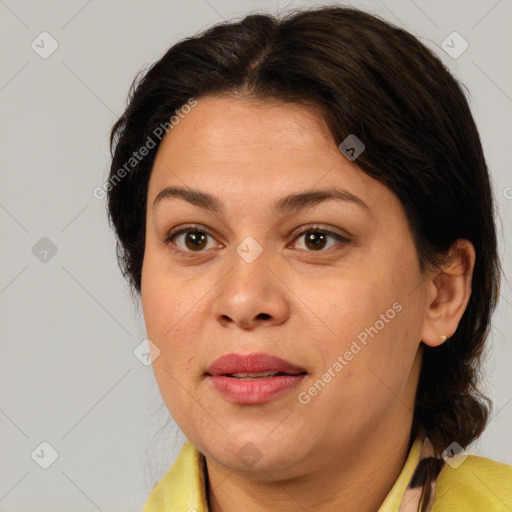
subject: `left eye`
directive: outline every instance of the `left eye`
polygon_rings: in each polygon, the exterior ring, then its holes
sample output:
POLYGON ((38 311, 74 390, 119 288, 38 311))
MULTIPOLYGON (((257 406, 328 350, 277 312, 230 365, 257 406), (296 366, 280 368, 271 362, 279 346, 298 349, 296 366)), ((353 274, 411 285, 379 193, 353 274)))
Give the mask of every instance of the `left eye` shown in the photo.
MULTIPOLYGON (((327 248, 325 247, 329 238, 333 239, 340 243, 348 244, 352 241, 340 235, 339 234, 329 230, 313 227, 309 227, 296 235, 296 239, 303 238, 306 249, 305 250, 313 248, 313 252, 317 252, 327 248)), ((334 243, 326 249, 329 249, 336 244, 334 243)))

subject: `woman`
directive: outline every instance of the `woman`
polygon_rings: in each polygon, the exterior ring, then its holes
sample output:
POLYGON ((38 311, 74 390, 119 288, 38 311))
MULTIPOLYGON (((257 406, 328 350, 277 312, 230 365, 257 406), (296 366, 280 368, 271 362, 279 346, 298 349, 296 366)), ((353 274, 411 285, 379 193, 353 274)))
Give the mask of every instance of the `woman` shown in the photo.
POLYGON ((498 295, 500 268, 497 254, 492 192, 478 133, 462 90, 440 61, 411 35, 359 10, 330 7, 299 12, 280 19, 265 15, 251 15, 239 22, 223 23, 175 45, 132 86, 129 105, 112 130, 112 163, 108 189, 109 216, 118 236, 118 259, 135 293, 140 294, 156 379, 169 412, 188 439, 174 465, 153 490, 143 511, 289 511, 474 511, 507 510, 512 508, 512 467, 466 453, 465 448, 481 434, 489 417, 489 400, 477 390, 481 355, 498 295))

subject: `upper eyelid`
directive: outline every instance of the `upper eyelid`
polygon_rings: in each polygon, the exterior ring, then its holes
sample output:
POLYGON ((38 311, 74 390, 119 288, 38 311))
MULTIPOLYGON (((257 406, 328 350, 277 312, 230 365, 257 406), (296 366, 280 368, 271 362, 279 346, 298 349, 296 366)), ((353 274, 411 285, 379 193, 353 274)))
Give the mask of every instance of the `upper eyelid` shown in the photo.
POLYGON ((306 232, 315 230, 320 231, 326 232, 330 234, 338 236, 341 238, 348 239, 353 237, 347 231, 345 234, 336 232, 336 228, 332 228, 328 226, 325 226, 320 223, 312 223, 301 226, 293 231, 290 235, 296 236, 304 234, 306 232))
MULTIPOLYGON (((334 230, 336 229, 317 223, 310 223, 312 224, 307 224, 295 229, 291 234, 295 238, 301 236, 306 232, 315 230, 327 233, 331 236, 335 237, 339 237, 339 239, 347 241, 352 241, 352 235, 339 233, 334 230)), ((211 234, 209 229, 204 228, 200 225, 192 224, 188 225, 186 224, 183 226, 178 228, 174 231, 169 232, 164 241, 169 241, 174 238, 189 231, 200 231, 205 233, 213 238, 217 238, 211 234)))

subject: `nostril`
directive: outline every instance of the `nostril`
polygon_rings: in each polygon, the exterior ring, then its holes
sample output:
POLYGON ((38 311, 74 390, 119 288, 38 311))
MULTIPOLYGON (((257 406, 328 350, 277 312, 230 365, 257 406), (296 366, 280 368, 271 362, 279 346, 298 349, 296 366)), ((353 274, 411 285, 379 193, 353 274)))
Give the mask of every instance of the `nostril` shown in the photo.
POLYGON ((261 313, 256 316, 263 319, 269 319, 270 317, 270 315, 265 313, 261 313))

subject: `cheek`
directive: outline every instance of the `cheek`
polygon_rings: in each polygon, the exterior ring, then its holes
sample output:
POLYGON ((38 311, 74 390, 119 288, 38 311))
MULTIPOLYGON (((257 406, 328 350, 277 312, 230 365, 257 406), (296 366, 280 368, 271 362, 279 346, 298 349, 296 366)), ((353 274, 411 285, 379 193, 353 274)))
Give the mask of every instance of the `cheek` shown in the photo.
POLYGON ((343 378, 335 379, 340 387, 346 387, 343 394, 348 390, 354 397, 368 394, 370 389, 381 388, 384 392, 387 384, 392 390, 398 390, 407 378, 417 350, 422 323, 420 298, 417 292, 411 293, 415 280, 414 266, 410 265, 410 272, 395 268, 382 266, 379 272, 372 275, 354 272, 328 287, 322 285, 322 293, 318 294, 311 289, 308 302, 316 305, 315 311, 322 320, 324 337, 320 332, 311 338, 316 350, 321 356, 324 372, 332 367, 341 355, 343 370, 336 373, 343 378))
POLYGON ((186 312, 184 301, 190 295, 184 292, 184 284, 175 274, 172 269, 166 268, 164 259, 158 250, 154 248, 151 241, 147 241, 141 276, 141 299, 144 318, 148 335, 151 339, 151 335, 161 342, 165 341, 166 335, 171 335, 179 325, 179 320, 183 318, 186 312))
POLYGON ((180 382, 199 377, 203 369, 199 361, 202 357, 201 352, 198 348, 198 340, 204 337, 204 324, 207 312, 207 299, 204 295, 211 285, 198 286, 198 284, 182 278, 174 272, 162 271, 161 266, 148 259, 144 264, 142 276, 141 297, 143 313, 147 336, 160 349, 160 356, 153 361, 153 368, 159 383, 165 382, 165 388, 173 388, 178 385, 173 377, 180 382))
POLYGON ((190 401, 190 396, 184 393, 183 385, 195 369, 194 362, 197 357, 197 349, 191 339, 195 335, 194 331, 195 327, 191 321, 190 306, 185 298, 190 297, 180 287, 180 283, 169 279, 164 280, 159 272, 152 273, 149 265, 144 272, 141 290, 141 299, 147 336, 158 348, 158 357, 153 359, 152 366, 156 381, 163 399, 169 411, 178 423, 182 422, 180 414, 187 409, 184 405, 190 401))
POLYGON ((311 288, 301 287, 301 296, 322 321, 323 334, 321 338, 317 337, 317 349, 324 351, 328 348, 339 351, 359 336, 362 341, 369 336, 366 332, 378 322, 379 331, 388 328, 388 324, 382 324, 380 316, 390 310, 385 319, 396 315, 392 305, 396 300, 396 296, 389 293, 389 287, 384 276, 380 276, 376 279, 363 274, 360 270, 354 269, 338 279, 321 282, 321 286, 309 287, 311 288))
POLYGON ((181 292, 170 294, 165 290, 160 290, 154 286, 150 293, 146 293, 142 298, 144 319, 148 338, 156 344, 160 350, 162 355, 171 362, 179 360, 182 365, 189 356, 189 352, 193 347, 188 343, 187 336, 193 336, 194 324, 189 325, 189 313, 190 307, 185 307, 181 292))
POLYGON ((156 374, 162 373, 168 361, 179 359, 183 360, 184 354, 179 354, 176 349, 187 345, 177 343, 183 327, 182 323, 186 315, 183 305, 183 292, 177 288, 177 283, 163 277, 157 265, 153 265, 150 258, 146 258, 144 262, 141 283, 141 301, 147 336, 160 350, 160 356, 153 361, 153 367, 156 374))

